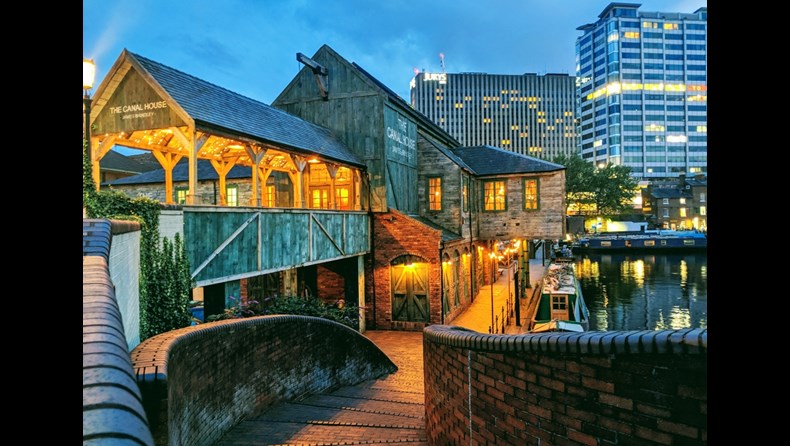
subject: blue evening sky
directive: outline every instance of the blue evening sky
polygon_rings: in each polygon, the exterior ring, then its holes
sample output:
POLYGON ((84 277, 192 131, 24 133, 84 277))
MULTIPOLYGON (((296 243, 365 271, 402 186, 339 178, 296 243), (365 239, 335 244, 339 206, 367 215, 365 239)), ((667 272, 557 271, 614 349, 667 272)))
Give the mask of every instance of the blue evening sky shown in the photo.
MULTIPOLYGON (((575 42, 578 26, 596 21, 599 13, 611 2, 600 0, 433 0, 426 1, 377 0, 83 0, 83 56, 94 59, 97 66, 96 85, 100 84, 123 48, 269 105, 303 66, 295 58, 297 51, 311 56, 325 43, 349 61, 357 63, 405 99, 409 101, 409 83, 416 69, 441 72, 439 53, 444 53, 446 72, 483 72, 491 74, 554 73, 574 74, 575 42)), ((690 13, 707 4, 707 0, 642 0, 640 11, 681 12, 690 13)))

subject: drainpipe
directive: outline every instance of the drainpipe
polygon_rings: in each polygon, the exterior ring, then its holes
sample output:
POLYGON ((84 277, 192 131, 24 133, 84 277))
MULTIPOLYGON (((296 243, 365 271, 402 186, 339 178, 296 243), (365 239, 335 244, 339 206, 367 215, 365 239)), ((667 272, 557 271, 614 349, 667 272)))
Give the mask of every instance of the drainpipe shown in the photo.
MULTIPOLYGON (((439 252, 440 268, 440 307, 441 323, 443 326, 445 322, 444 305, 444 290, 445 286, 444 279, 444 265, 443 258, 444 243, 440 242, 439 252)), ((429 324, 430 322, 430 308, 429 310, 429 324)))
POLYGON ((370 186, 369 173, 365 172, 364 178, 367 180, 368 196, 368 212, 370 224, 371 268, 371 272, 373 309, 373 329, 377 329, 376 307, 377 305, 376 290, 377 290, 375 281, 376 273, 375 241, 375 229, 374 214, 372 208, 372 191, 370 186))

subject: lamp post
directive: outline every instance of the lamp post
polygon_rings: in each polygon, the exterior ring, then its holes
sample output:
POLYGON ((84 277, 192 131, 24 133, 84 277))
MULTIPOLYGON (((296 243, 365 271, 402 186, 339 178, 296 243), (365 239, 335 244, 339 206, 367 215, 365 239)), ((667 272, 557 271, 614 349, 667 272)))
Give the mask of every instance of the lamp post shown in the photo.
POLYGON ((491 303, 491 326, 490 333, 494 333, 494 291, 495 271, 496 253, 493 252, 493 246, 492 251, 489 255, 491 262, 492 267, 491 269, 492 273, 491 278, 491 287, 490 285, 491 291, 490 295, 491 303))
POLYGON ((83 101, 85 113, 85 132, 84 137, 87 144, 87 154, 92 166, 93 165, 92 154, 90 128, 90 120, 91 100, 89 92, 93 87, 95 76, 95 62, 91 59, 83 58, 83 91, 84 89, 83 101))

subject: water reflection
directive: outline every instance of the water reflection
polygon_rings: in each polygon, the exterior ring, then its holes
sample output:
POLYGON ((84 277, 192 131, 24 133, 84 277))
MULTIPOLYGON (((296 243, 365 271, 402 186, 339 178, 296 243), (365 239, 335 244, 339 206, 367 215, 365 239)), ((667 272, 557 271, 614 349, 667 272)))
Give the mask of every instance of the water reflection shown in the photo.
POLYGON ((577 260, 576 264, 583 294, 591 315, 590 330, 624 330, 702 328, 707 327, 707 256, 704 252, 683 254, 587 254, 577 260))

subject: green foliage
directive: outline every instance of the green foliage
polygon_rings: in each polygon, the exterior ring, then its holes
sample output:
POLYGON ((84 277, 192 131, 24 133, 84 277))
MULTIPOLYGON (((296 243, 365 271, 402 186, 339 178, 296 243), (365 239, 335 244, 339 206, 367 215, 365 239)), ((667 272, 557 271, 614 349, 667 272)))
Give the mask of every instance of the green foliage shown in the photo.
POLYGON ((359 307, 355 305, 329 305, 314 297, 306 298, 294 296, 276 297, 267 298, 262 302, 251 300, 245 304, 232 296, 228 298, 236 303, 225 310, 224 314, 208 316, 207 321, 212 321, 275 314, 287 314, 313 316, 328 319, 348 326, 356 330, 359 330, 359 307))
POLYGON ((139 221, 141 225, 139 296, 141 341, 162 332, 190 325, 191 317, 188 309, 189 295, 192 285, 186 251, 180 236, 176 235, 172 243, 165 237, 160 244, 159 217, 161 206, 157 201, 144 197, 132 198, 118 191, 108 190, 96 191, 90 173, 90 163, 86 161, 87 157, 84 143, 83 152, 83 201, 88 218, 101 218, 139 221))
POLYGON ((92 168, 90 160, 88 156, 88 143, 84 138, 83 143, 83 206, 85 206, 95 192, 95 184, 92 175, 92 168))
POLYGON ((628 167, 616 165, 609 163, 603 168, 597 168, 594 164, 584 160, 577 155, 567 156, 563 154, 554 158, 553 162, 566 166, 566 202, 568 206, 574 206, 589 215, 612 216, 632 212, 631 201, 635 193, 637 184, 628 167))

